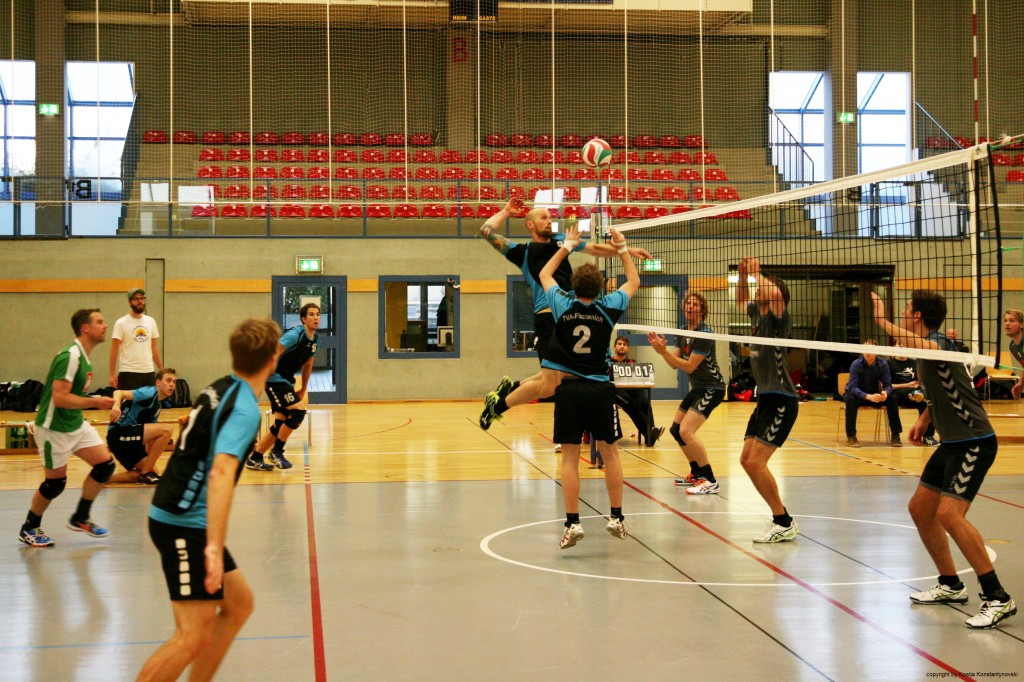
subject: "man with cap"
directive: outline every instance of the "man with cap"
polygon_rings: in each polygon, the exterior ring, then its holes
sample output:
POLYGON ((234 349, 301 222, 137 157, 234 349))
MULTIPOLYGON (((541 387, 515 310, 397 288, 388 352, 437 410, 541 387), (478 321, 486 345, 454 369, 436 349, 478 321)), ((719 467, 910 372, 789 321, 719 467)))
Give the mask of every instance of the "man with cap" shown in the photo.
POLYGON ((145 314, 146 304, 146 292, 141 288, 133 288, 128 293, 130 312, 116 321, 113 328, 109 365, 109 383, 114 388, 127 391, 142 387, 155 385, 155 371, 164 368, 157 343, 159 336, 157 324, 153 318, 145 314))

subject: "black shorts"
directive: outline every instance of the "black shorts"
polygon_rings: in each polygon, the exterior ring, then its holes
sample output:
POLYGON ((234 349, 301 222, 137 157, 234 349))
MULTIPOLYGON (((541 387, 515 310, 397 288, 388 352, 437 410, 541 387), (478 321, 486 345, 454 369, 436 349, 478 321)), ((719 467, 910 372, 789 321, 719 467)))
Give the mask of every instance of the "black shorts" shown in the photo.
POLYGON ((266 384, 265 391, 270 401, 273 413, 287 413, 290 408, 300 402, 299 396, 295 393, 294 386, 285 382, 271 382, 266 384))
POLYGON ((758 395, 756 407, 749 420, 745 432, 744 439, 753 438, 773 447, 781 447, 790 433, 797 417, 799 402, 797 397, 771 393, 758 395))
MULTIPOLYGON (((149 519, 149 532, 151 539, 161 556, 162 565, 171 601, 204 600, 222 600, 224 596, 222 585, 213 595, 207 592, 204 583, 206 575, 205 562, 206 530, 176 526, 149 519)), ((225 546, 223 556, 224 575, 238 568, 225 546)))
POLYGON ((920 479, 920 485, 938 492, 972 502, 979 490, 987 472, 995 460, 998 447, 997 439, 994 434, 989 437, 953 443, 942 442, 929 459, 925 466, 920 479))
POLYGON ((539 360, 543 361, 546 357, 548 346, 554 334, 556 326, 555 320, 552 312, 548 311, 543 313, 535 313, 535 347, 539 360))
POLYGON ((701 390, 690 390, 681 402, 679 406, 679 411, 684 413, 691 409, 704 417, 705 419, 709 417, 716 407, 723 402, 725 395, 725 389, 706 388, 701 390))
POLYGON ((156 385, 155 372, 120 372, 117 376, 118 390, 132 390, 144 387, 156 385))
POLYGON ((106 441, 109 449, 120 464, 127 470, 131 470, 147 456, 144 438, 145 427, 141 423, 131 426, 109 428, 107 434, 106 441))
POLYGON ((598 440, 613 443, 622 437, 621 427, 616 402, 616 390, 611 382, 600 382, 572 377, 565 377, 555 391, 554 428, 554 441, 563 444, 581 444, 583 431, 589 431, 593 440, 598 440))

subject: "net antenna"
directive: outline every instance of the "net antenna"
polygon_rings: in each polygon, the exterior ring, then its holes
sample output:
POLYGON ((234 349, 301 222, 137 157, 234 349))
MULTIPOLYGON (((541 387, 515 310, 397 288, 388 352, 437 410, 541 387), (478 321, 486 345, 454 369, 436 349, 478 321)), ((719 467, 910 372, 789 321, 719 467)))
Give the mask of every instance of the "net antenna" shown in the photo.
MULTIPOLYGON (((743 364, 746 345, 767 342, 751 336, 747 313, 736 306, 736 287, 750 285, 737 279, 736 264, 745 256, 757 256, 763 273, 784 280, 792 293, 788 309, 793 322, 792 339, 772 339, 769 343, 790 348, 790 370, 820 377, 849 354, 868 353, 962 362, 987 367, 999 364, 1002 262, 998 210, 988 143, 897 166, 756 198, 705 205, 696 210, 616 225, 633 246, 645 248, 664 264, 660 274, 642 276, 643 286, 619 327, 627 331, 679 334, 686 323, 679 306, 688 291, 703 293, 711 307, 706 321, 716 332, 710 335, 687 331, 685 335, 731 342, 734 369, 743 364), (886 302, 888 318, 898 322, 903 306, 915 289, 931 289, 945 296, 948 311, 940 331, 953 330, 969 352, 896 350, 873 320, 871 294, 876 293, 886 302)), ((621 277, 621 266, 609 259, 608 278, 621 277)))

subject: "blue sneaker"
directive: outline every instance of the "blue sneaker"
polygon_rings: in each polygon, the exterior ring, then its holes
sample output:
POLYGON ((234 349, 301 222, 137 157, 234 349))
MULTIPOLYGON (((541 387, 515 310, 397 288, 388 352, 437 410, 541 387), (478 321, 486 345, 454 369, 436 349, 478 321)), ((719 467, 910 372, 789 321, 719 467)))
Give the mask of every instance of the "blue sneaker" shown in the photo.
POLYGON ((287 460, 282 452, 271 451, 267 456, 273 466, 275 466, 280 469, 289 469, 293 467, 293 464, 287 460))
POLYGON ((109 534, 108 530, 97 526, 90 518, 84 521, 76 521, 73 517, 67 522, 67 527, 72 530, 78 532, 83 532, 95 538, 106 538, 109 534))
POLYGON ((19 541, 31 547, 50 547, 55 544, 53 540, 42 531, 42 528, 38 528, 28 530, 22 529, 19 534, 19 541))
POLYGON ((271 471, 274 467, 265 461, 262 455, 257 456, 256 452, 247 457, 244 465, 246 469, 257 471, 271 471))

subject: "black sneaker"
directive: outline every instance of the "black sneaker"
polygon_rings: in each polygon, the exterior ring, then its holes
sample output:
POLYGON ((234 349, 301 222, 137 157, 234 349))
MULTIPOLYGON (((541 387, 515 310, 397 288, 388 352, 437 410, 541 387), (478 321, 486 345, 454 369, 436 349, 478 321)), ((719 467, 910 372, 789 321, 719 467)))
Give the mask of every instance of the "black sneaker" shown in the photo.
POLYGON ((137 479, 136 483, 143 485, 155 485, 159 482, 161 477, 153 471, 141 473, 137 479))
POLYGON ((479 419, 479 425, 484 431, 488 430, 494 420, 500 419, 494 409, 499 399, 497 391, 492 391, 486 395, 484 400, 485 404, 484 408, 479 419))
POLYGON ((247 457, 244 465, 246 469, 257 471, 270 471, 274 468, 272 465, 264 461, 262 455, 258 456, 258 457, 254 454, 247 457))
POLYGON ((654 427, 649 432, 647 440, 647 444, 649 447, 653 447, 661 436, 665 430, 665 427, 654 427))
POLYGON ((513 383, 509 376, 503 376, 495 390, 499 397, 499 399, 507 397, 513 391, 513 383))

